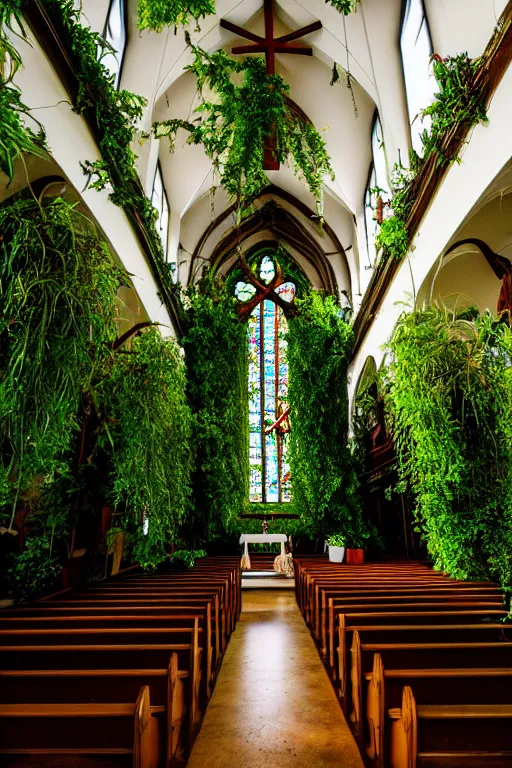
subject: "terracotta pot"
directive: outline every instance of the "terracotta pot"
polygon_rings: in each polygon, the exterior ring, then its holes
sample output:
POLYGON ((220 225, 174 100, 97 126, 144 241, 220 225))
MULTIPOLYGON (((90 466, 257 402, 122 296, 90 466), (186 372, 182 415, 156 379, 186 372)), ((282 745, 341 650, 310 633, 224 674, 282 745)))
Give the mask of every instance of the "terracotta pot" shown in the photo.
POLYGON ((356 565, 364 563, 364 549, 356 549, 346 548, 346 563, 356 565))

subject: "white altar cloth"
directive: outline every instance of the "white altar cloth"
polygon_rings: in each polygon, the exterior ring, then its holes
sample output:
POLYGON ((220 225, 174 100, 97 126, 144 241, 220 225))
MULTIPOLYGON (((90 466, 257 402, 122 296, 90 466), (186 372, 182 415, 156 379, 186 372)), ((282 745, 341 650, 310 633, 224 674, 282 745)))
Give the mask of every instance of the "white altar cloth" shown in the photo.
POLYGON ((240 544, 251 543, 266 543, 270 542, 273 543, 277 542, 286 543, 288 537, 284 534, 241 534, 239 541, 240 544))
POLYGON ((287 541, 287 536, 284 534, 267 534, 241 534, 239 541, 239 543, 244 545, 244 552, 241 563, 242 570, 251 570, 251 563, 248 550, 248 543, 281 543, 281 556, 284 556, 285 552, 284 545, 287 541))

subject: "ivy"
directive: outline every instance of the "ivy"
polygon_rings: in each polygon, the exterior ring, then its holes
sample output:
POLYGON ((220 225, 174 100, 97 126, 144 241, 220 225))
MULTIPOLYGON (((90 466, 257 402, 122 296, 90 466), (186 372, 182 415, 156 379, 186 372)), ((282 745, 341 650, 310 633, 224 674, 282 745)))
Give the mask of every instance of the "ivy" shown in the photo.
POLYGON ((130 351, 122 348, 113 355, 108 371, 95 386, 93 396, 103 429, 100 445, 109 457, 110 469, 108 481, 109 494, 114 505, 117 525, 132 536, 133 559, 145 568, 154 568, 167 559, 167 548, 178 539, 178 529, 189 509, 191 457, 191 417, 186 395, 186 371, 177 343, 171 339, 164 339, 155 327, 134 339, 130 351))
POLYGON ((239 322, 235 310, 236 300, 221 281, 214 282, 211 276, 207 276, 199 286, 191 289, 188 296, 189 306, 188 313, 189 329, 184 341, 188 373, 188 391, 194 415, 193 440, 196 456, 194 483, 194 509, 187 524, 186 539, 212 540, 220 535, 248 504, 249 452, 249 427, 247 381, 247 327, 239 322))
POLYGON ((347 370, 353 339, 353 332, 335 299, 312 291, 307 297, 297 300, 298 316, 290 318, 288 335, 289 395, 292 428, 290 434, 289 460, 291 469, 294 507, 311 537, 320 537, 338 530, 351 539, 355 546, 365 532, 356 476, 347 438, 348 426, 347 370))
POLYGON ((386 377, 385 400, 397 453, 397 469, 400 482, 408 484, 414 496, 418 528, 423 534, 436 569, 445 571, 455 578, 493 578, 504 587, 510 588, 512 569, 512 421, 510 417, 512 402, 512 331, 506 323, 497 321, 488 313, 480 317, 475 309, 457 314, 444 308, 432 307, 401 316, 388 347, 394 356, 386 377))
POLYGON ((216 12, 214 0, 138 0, 138 25, 140 30, 151 29, 159 32, 166 26, 185 26, 189 24, 191 16, 196 21, 216 12))
POLYGON ((15 160, 22 157, 25 153, 42 157, 46 157, 46 149, 44 130, 40 124, 37 133, 25 124, 30 117, 29 108, 22 102, 20 89, 13 84, 13 79, 22 64, 20 56, 15 47, 9 39, 8 32, 16 34, 15 26, 23 33, 20 8, 22 0, 6 0, 0 7, 0 169, 11 179, 13 175, 15 160))
POLYGON ((153 133, 157 138, 168 137, 172 152, 178 130, 183 129, 189 133, 188 143, 202 144, 231 200, 235 201, 240 215, 269 182, 263 167, 265 145, 275 138, 275 157, 282 163, 291 163, 297 175, 301 175, 316 200, 318 216, 322 218, 322 185, 325 174, 334 180, 334 175, 323 139, 314 127, 295 106, 289 97, 290 87, 279 75, 267 75, 264 58, 249 57, 235 61, 222 51, 209 54, 199 47, 190 45, 195 61, 185 68, 196 76, 201 95, 205 88, 215 96, 215 100, 204 100, 195 110, 199 117, 196 122, 174 119, 153 124, 153 133))
POLYGON ((439 165, 460 160, 455 154, 447 154, 443 146, 444 137, 455 127, 471 127, 480 122, 488 122, 484 95, 475 83, 475 77, 481 66, 481 59, 471 60, 466 52, 442 60, 437 54, 433 58, 434 74, 439 90, 435 95, 435 101, 422 111, 422 115, 430 117, 431 121, 430 131, 424 130, 421 136, 424 149, 423 160, 427 159, 432 153, 437 153, 439 165))

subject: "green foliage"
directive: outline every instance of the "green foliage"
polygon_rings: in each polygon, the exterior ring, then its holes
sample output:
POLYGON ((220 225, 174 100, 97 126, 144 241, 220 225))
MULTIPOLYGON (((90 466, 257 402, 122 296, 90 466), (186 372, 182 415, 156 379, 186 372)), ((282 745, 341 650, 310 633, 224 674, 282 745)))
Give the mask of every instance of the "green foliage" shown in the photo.
POLYGON ((447 155, 443 149, 443 141, 446 135, 455 126, 471 127, 479 122, 487 122, 486 106, 483 93, 475 84, 475 77, 481 65, 480 59, 471 60, 466 52, 444 59, 434 55, 434 73, 439 89, 435 96, 435 101, 423 110, 422 114, 431 118, 430 131, 424 130, 421 137, 424 148, 423 160, 435 151, 439 157, 439 165, 459 159, 453 155, 447 155))
POLYGON ((194 415, 193 441, 196 453, 196 464, 194 484, 194 512, 190 517, 187 537, 210 541, 219 536, 232 520, 236 518, 248 503, 249 453, 247 376, 247 328, 238 321, 235 309, 236 300, 222 282, 215 282, 208 276, 200 286, 189 291, 190 306, 188 311, 189 329, 184 342, 188 372, 189 395, 194 415))
POLYGON ((495 578, 502 586, 510 588, 512 569, 512 368, 512 331, 506 323, 496 321, 489 313, 480 318, 475 309, 458 315, 443 308, 431 307, 401 316, 389 345, 394 358, 388 373, 386 402, 397 452, 397 467, 400 483, 407 483, 415 497, 418 526, 423 533, 435 567, 457 578, 495 578))
POLYGON ((102 54, 112 51, 102 37, 80 23, 82 17, 80 9, 73 0, 42 0, 42 4, 49 15, 65 47, 78 81, 78 89, 73 98, 73 108, 79 114, 87 116, 92 122, 102 159, 93 163, 86 161, 82 166, 90 181, 94 176, 93 189, 104 189, 109 182, 113 189, 109 198, 131 215, 136 214, 143 224, 152 252, 163 258, 160 238, 155 227, 157 213, 146 196, 140 183, 135 165, 136 156, 130 146, 136 135, 136 125, 141 118, 146 101, 142 97, 124 90, 115 90, 114 77, 102 63, 102 54))
POLYGON ((26 120, 29 116, 29 108, 22 102, 20 89, 14 85, 13 80, 22 63, 19 54, 7 36, 8 29, 15 33, 15 26, 22 32, 21 17, 21 0, 5 0, 0 6, 0 169, 12 179, 14 168, 14 161, 25 153, 45 157, 45 139, 42 125, 36 133, 26 125, 26 120))
POLYGON ((383 248, 383 255, 386 260, 389 258, 398 260, 402 260, 407 253, 409 246, 409 236, 407 228, 401 217, 395 214, 391 217, 383 220, 375 241, 375 247, 377 251, 383 248))
POLYGON ((0 268, 0 442, 2 446, 3 470, 0 474, 0 498, 2 515, 12 523, 18 503, 22 502, 33 514, 51 510, 57 486, 70 476, 70 455, 79 427, 77 419, 81 397, 100 368, 116 335, 115 317, 115 295, 125 275, 114 265, 106 244, 102 242, 90 221, 76 211, 76 207, 59 198, 39 203, 32 199, 21 199, 0 208, 0 230, 2 234, 0 268))
POLYGON ((27 540, 19 553, 8 555, 5 582, 8 596, 13 598, 16 602, 37 598, 54 585, 59 575, 61 568, 58 556, 52 549, 51 542, 44 536, 33 536, 27 540))
POLYGON ((102 419, 104 431, 101 446, 110 456, 110 483, 112 500, 116 509, 116 523, 133 537, 133 558, 145 568, 154 568, 167 558, 166 549, 176 540, 178 527, 187 512, 189 503, 191 455, 190 447, 191 429, 190 409, 186 397, 186 381, 185 368, 176 343, 171 339, 164 339, 154 327, 133 340, 131 351, 120 349, 112 358, 108 375, 98 382, 93 394, 97 409, 102 419))
POLYGON ((356 11, 359 0, 325 0, 326 3, 330 3, 336 10, 346 16, 356 11))
POLYGON ((335 299, 312 292, 307 297, 296 302, 299 314, 289 319, 288 346, 289 378, 289 400, 291 412, 291 425, 289 456, 292 478, 294 507, 312 537, 322 536, 340 528, 348 535, 355 531, 362 520, 357 481, 347 440, 348 421, 347 372, 353 337, 352 330, 335 299))
POLYGON ((264 58, 254 57, 234 60, 221 51, 210 54, 196 46, 191 46, 194 62, 186 68, 196 75, 200 93, 206 87, 216 100, 204 100, 196 110, 200 120, 192 122, 175 119, 153 124, 153 133, 157 137, 167 136, 173 150, 177 131, 181 128, 189 132, 188 143, 202 144, 230 198, 236 201, 240 216, 254 197, 269 183, 263 167, 264 147, 274 136, 276 144, 275 154, 280 163, 292 163, 296 174, 302 176, 317 202, 318 216, 322 217, 322 180, 325 175, 334 177, 325 143, 315 128, 295 106, 289 97, 290 87, 279 75, 267 75, 264 58))
POLYGON ((176 565, 181 564, 188 568, 193 567, 196 559, 206 556, 206 551, 201 549, 202 550, 175 550, 171 558, 171 562, 176 565))
POLYGON ((141 30, 150 29, 160 32, 164 26, 187 26, 191 17, 197 21, 216 12, 214 0, 138 0, 138 25, 141 30))
POLYGON ((327 542, 329 546, 338 547, 346 547, 347 543, 345 534, 334 534, 328 537, 327 542))

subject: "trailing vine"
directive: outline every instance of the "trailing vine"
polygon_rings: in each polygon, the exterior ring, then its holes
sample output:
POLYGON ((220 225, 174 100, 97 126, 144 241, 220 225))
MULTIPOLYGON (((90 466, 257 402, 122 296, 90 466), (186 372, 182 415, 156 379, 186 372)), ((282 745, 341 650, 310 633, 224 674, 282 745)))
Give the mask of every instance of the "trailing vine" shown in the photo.
POLYGON ((23 28, 20 9, 21 0, 9 0, 0 5, 0 168, 8 177, 12 179, 14 168, 14 161, 25 153, 45 157, 45 138, 42 126, 36 132, 26 125, 26 121, 30 118, 30 109, 22 102, 20 89, 13 84, 13 79, 22 64, 20 55, 7 36, 8 29, 16 35, 15 25, 23 34, 23 28))
POLYGON ((510 364, 512 353, 512 332, 508 324, 497 321, 488 313, 481 317, 475 309, 456 314, 444 308, 431 307, 424 310, 402 315, 396 327, 389 346, 394 358, 387 375, 386 403, 397 453, 397 469, 400 481, 408 484, 415 497, 417 524, 424 536, 435 567, 457 578, 494 578, 504 587, 511 587, 512 543, 512 382, 510 364))
POLYGON ((189 24, 191 16, 197 22, 208 15, 215 14, 216 10, 214 0, 138 0, 138 25, 140 30, 151 29, 159 32, 166 26, 185 26, 189 24))
POLYGON ((297 316, 290 318, 288 335, 289 395, 292 428, 290 434, 289 460, 291 469, 294 507, 309 534, 315 538, 336 531, 342 532, 354 542, 361 539, 365 531, 358 489, 358 484, 348 443, 348 412, 347 373, 353 333, 338 304, 332 297, 322 297, 319 293, 311 292, 307 297, 296 301, 299 312, 297 316))
POLYGON ((318 216, 322 218, 322 182, 325 175, 335 178, 323 140, 315 128, 295 106, 289 97, 290 87, 279 75, 268 75, 263 58, 253 57, 234 60, 221 51, 209 54, 199 47, 191 45, 194 61, 185 68, 196 75, 200 94, 205 87, 215 95, 216 101, 204 100, 195 110, 200 117, 196 122, 174 119, 153 124, 153 133, 157 138, 168 137, 172 152, 178 130, 183 129, 189 133, 188 143, 202 144, 231 200, 235 201, 240 215, 269 182, 263 167, 264 145, 275 137, 275 155, 280 163, 291 162, 297 175, 302 176, 316 200, 318 216), (242 75, 241 79, 234 80, 233 75, 242 75))
POLYGON ((248 371, 246 326, 238 321, 235 309, 236 300, 222 281, 216 281, 208 274, 199 286, 189 290, 189 329, 184 341, 188 374, 188 390, 194 416, 193 430, 196 464, 193 482, 194 508, 187 523, 185 538, 211 541, 220 535, 248 504, 249 490, 249 427, 247 381, 248 371))
MULTIPOLYGON (((0 295, 0 513, 2 533, 17 536, 20 530, 28 530, 30 540, 35 537, 41 540, 21 558, 22 565, 11 564, 8 579, 31 578, 23 570, 34 568, 31 557, 48 548, 48 579, 53 578, 54 559, 60 560, 69 548, 68 535, 75 522, 74 493, 77 445, 80 432, 79 418, 83 396, 110 356, 112 343, 116 337, 115 300, 119 286, 125 282, 125 274, 113 262, 108 247, 99 237, 91 222, 78 212, 75 206, 60 199, 38 201, 21 197, 0 207, 0 295)), ((47 566, 40 562, 41 574, 47 566)), ((8 589, 19 590, 15 583, 8 589)))
POLYGON ((77 427, 77 416, 81 395, 87 388, 116 334, 115 317, 115 298, 119 285, 125 280, 122 271, 114 265, 106 244, 100 241, 91 223, 70 204, 60 199, 42 202, 22 199, 0 209, 0 230, 2 234, 0 270, 2 301, 0 308, 0 431, 5 471, 0 496, 4 513, 12 524, 17 504, 22 501, 32 508, 40 499, 39 492, 57 476, 68 472, 68 455, 77 427), (12 512, 5 508, 9 500, 12 512))
POLYGON ((146 568, 155 568, 167 559, 167 549, 178 539, 178 528, 189 508, 191 456, 191 417, 186 395, 186 377, 185 368, 176 341, 162 338, 157 328, 151 328, 134 340, 130 349, 120 348, 111 359, 107 371, 96 384, 92 393, 102 426, 102 435, 98 445, 108 457, 110 468, 107 485, 110 499, 114 505, 117 525, 131 536, 134 560, 146 568))

